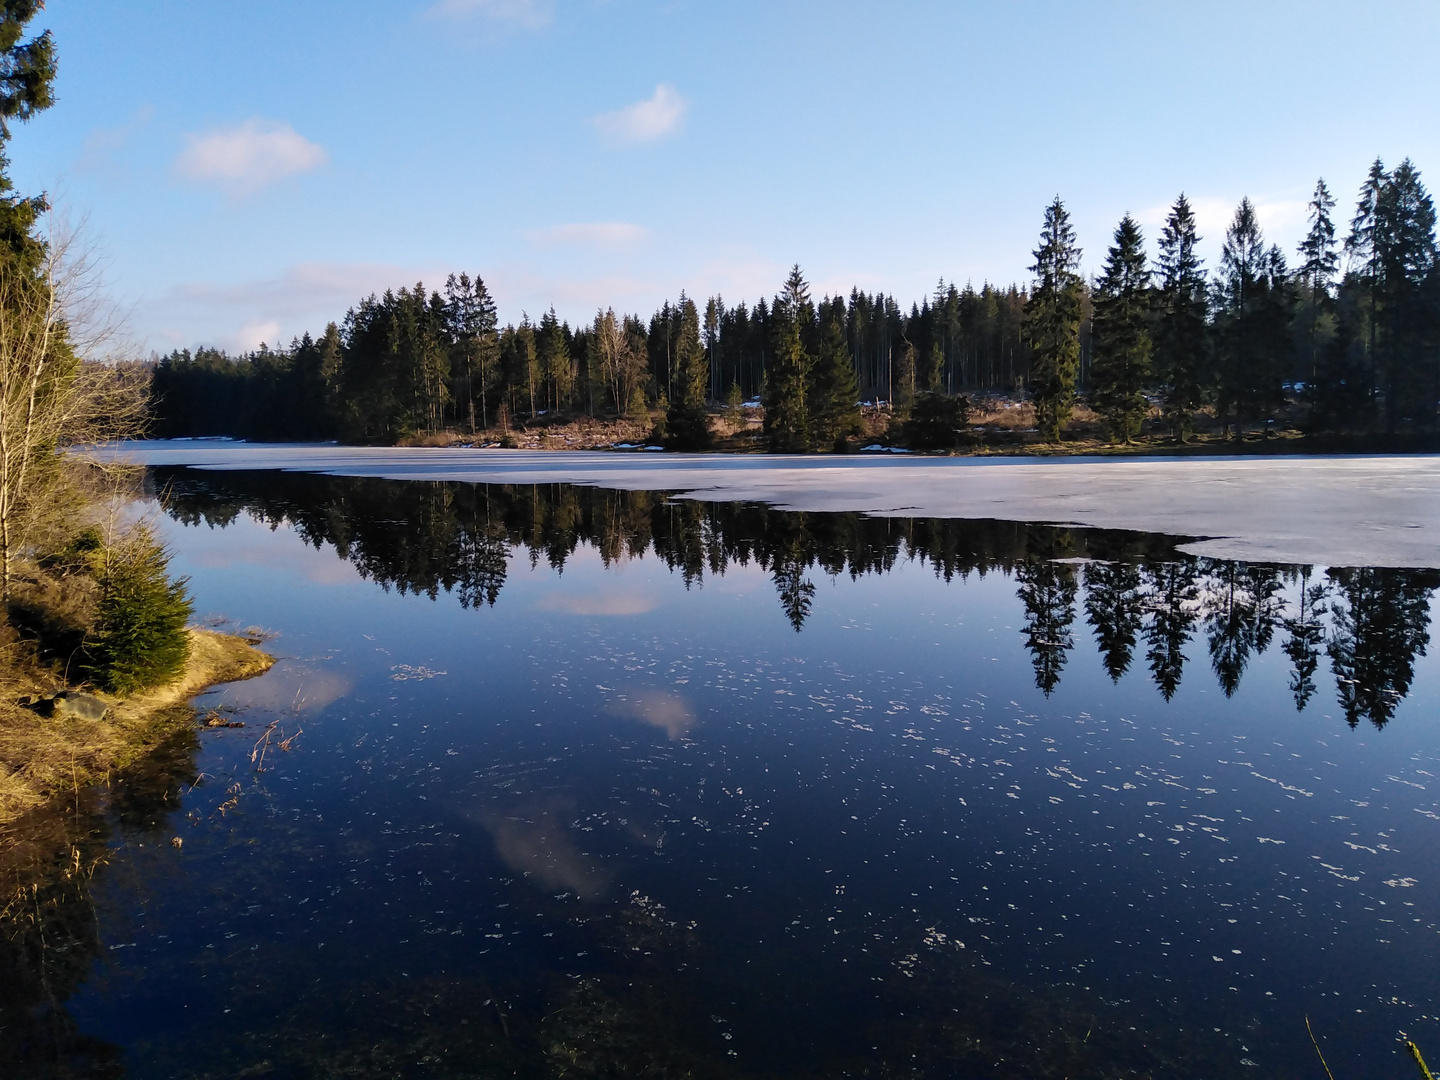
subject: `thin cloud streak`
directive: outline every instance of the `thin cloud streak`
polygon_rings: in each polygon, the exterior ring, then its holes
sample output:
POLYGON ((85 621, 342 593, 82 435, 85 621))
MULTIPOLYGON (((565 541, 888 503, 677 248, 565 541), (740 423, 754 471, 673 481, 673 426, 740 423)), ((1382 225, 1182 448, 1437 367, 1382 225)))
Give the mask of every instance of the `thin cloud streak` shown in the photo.
POLYGON ((653 95, 649 98, 613 112, 603 113, 592 118, 592 123, 603 136, 615 143, 628 144, 658 141, 676 134, 682 129, 689 104, 671 84, 662 83, 657 86, 653 95))
POLYGON ((97 174, 112 180, 123 176, 124 170, 117 161, 118 156, 153 119, 156 110, 150 105, 144 105, 137 109, 128 122, 118 127, 105 129, 94 129, 85 138, 80 155, 74 166, 76 172, 82 174, 97 174))

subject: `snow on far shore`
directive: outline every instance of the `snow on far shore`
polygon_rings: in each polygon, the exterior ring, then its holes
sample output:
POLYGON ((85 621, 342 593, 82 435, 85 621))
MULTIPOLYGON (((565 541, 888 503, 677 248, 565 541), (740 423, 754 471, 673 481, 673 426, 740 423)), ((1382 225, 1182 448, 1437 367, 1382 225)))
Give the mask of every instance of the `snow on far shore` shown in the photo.
POLYGON ((1143 531, 1198 538, 1182 547, 1193 554, 1258 562, 1440 568, 1440 456, 1217 457, 1012 459, 960 457, 646 454, 449 448, 380 448, 194 440, 136 442, 103 448, 100 453, 148 464, 227 470, 273 469, 386 479, 518 484, 569 482, 623 490, 666 490, 704 501, 755 501, 786 509, 820 512, 850 511, 879 516, 996 519, 1143 531))

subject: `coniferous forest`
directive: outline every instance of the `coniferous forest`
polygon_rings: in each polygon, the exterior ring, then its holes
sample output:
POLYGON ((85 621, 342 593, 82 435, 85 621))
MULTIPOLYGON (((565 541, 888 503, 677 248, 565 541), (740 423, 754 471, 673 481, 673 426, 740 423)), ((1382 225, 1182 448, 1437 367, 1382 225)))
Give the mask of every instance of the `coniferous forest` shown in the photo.
POLYGON ((1185 443, 1200 426, 1232 440, 1282 429, 1320 436, 1428 438, 1436 433, 1440 398, 1440 286, 1433 201, 1409 159, 1390 170, 1378 158, 1368 170, 1349 223, 1335 220, 1337 201, 1323 179, 1313 189, 1305 237, 1293 253, 1267 241, 1248 197, 1235 210, 1216 266, 1204 266, 1195 211, 1181 194, 1152 240, 1128 213, 1117 225, 1097 275, 1086 278, 1069 213, 1059 196, 1046 208, 1028 283, 1006 286, 938 283, 933 295, 907 306, 883 293, 815 298, 797 265, 774 298, 730 304, 718 295, 700 303, 683 293, 648 317, 603 309, 589 324, 572 326, 552 310, 501 325, 495 299, 479 276, 453 275, 436 291, 421 283, 365 298, 320 333, 236 357, 210 348, 178 351, 156 361, 152 386, 153 433, 163 437, 210 436, 390 444, 452 432, 464 436, 568 418, 626 418, 650 425, 651 437, 677 450, 712 446, 711 414, 722 409, 737 417, 746 401, 763 405, 763 444, 776 451, 837 450, 864 432, 861 403, 888 415, 891 437, 914 447, 944 449, 957 444, 973 397, 997 393, 1028 399, 1040 439, 1059 441, 1082 402, 1115 444, 1148 435, 1185 443))

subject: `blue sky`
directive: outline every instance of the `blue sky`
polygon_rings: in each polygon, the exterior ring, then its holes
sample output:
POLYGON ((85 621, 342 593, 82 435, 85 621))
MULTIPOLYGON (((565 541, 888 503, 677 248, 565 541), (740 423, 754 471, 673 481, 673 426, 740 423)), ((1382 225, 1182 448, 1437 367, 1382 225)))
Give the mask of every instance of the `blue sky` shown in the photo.
POLYGON ((680 292, 750 300, 776 292, 790 264, 799 262, 818 292, 883 289, 909 303, 946 281, 1024 280, 1045 203, 1058 192, 1074 215, 1088 270, 1097 270, 1117 219, 1129 209, 1154 237, 1165 208, 1183 189, 1198 206, 1210 261, 1240 196, 1256 200, 1268 237, 1293 251, 1316 177, 1329 181, 1347 221, 1368 162, 1412 157, 1431 186, 1440 181, 1440 3, 1313 0, 925 3, 643 0, 52 0, 35 24, 53 29, 60 53, 59 104, 16 132, 11 169, 22 191, 45 190, 99 242, 112 295, 128 310, 131 346, 143 352, 204 343, 239 349, 321 328, 366 293, 466 270, 487 280, 507 321, 551 307, 574 322, 605 306, 646 312, 680 292))

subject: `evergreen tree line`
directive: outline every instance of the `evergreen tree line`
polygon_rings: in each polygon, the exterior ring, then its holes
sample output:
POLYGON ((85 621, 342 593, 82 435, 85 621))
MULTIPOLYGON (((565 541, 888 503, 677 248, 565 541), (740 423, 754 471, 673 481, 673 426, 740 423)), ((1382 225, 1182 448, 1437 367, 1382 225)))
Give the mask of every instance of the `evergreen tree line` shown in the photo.
POLYGON ((649 317, 600 310, 589 324, 573 327, 553 312, 500 327, 494 299, 481 278, 453 274, 438 292, 419 284, 365 299, 322 334, 235 358, 214 350, 178 351, 158 362, 153 377, 156 434, 385 442, 448 430, 475 432, 551 414, 645 418, 663 409, 656 437, 682 450, 708 446, 710 409, 760 398, 769 446, 777 450, 825 449, 859 431, 860 401, 883 401, 949 446, 966 413, 961 395, 990 390, 1029 391, 1041 433, 1058 441, 1081 397, 1103 418, 1113 440, 1132 442, 1157 405, 1172 437, 1185 441, 1206 409, 1237 439, 1247 427, 1266 431, 1291 405, 1303 406, 1302 423, 1314 432, 1434 432, 1440 398, 1440 288, 1433 202, 1410 160, 1389 172, 1378 159, 1371 168, 1343 242, 1333 216, 1335 200, 1322 179, 1309 205, 1309 227, 1292 263, 1278 246, 1266 242, 1252 201, 1242 200, 1225 235, 1218 268, 1205 270, 1194 209, 1182 194, 1169 210, 1152 261, 1141 226, 1128 213, 1118 224, 1099 276, 1086 280, 1069 214, 1059 196, 1046 208, 1029 286, 962 288, 941 281, 933 295, 905 311, 893 296, 860 292, 814 300, 798 266, 773 300, 732 306, 716 295, 700 306, 683 293, 649 317))
POLYGON ((1025 333, 1032 350, 1031 386, 1040 428, 1057 440, 1081 388, 1116 440, 1131 441, 1155 402, 1174 436, 1183 441, 1201 409, 1209 406, 1224 429, 1238 437, 1247 425, 1268 429, 1288 403, 1304 407, 1303 423, 1312 433, 1435 432, 1440 401, 1440 287, 1433 201, 1408 158, 1391 172, 1377 158, 1368 173, 1342 244, 1332 215, 1336 202, 1324 180, 1318 181, 1308 207, 1308 228, 1292 266, 1278 245, 1266 244, 1253 203, 1243 198, 1225 235, 1219 267, 1208 275, 1197 253, 1199 238, 1193 209, 1183 195, 1169 208, 1153 264, 1147 257, 1142 229, 1128 213, 1117 225, 1099 277, 1087 284, 1077 273, 1081 254, 1061 199, 1048 206, 1033 269, 1036 280, 1025 309, 1025 333), (1081 344, 1088 348, 1088 364, 1081 380, 1081 344))
POLYGON ((705 416, 712 406, 765 398, 783 412, 792 396, 806 423, 780 426, 776 444, 799 449, 828 444, 857 426, 859 399, 908 399, 920 391, 1015 390, 1025 382, 1028 353, 1021 339, 1022 290, 945 285, 906 314, 893 297, 859 292, 814 304, 797 269, 780 297, 729 306, 717 295, 700 307, 683 293, 649 317, 600 310, 589 325, 573 327, 551 311, 499 327, 494 299, 480 277, 451 276, 439 292, 419 284, 365 299, 316 339, 307 333, 283 349, 266 346, 238 357, 213 348, 177 350, 157 362, 152 379, 153 429, 160 438, 223 435, 244 438, 384 442, 446 430, 474 432, 554 414, 648 418, 654 408, 665 410, 660 433, 671 445, 696 449, 709 443, 705 416), (778 356, 785 395, 766 392, 778 356))
POLYGON ((582 543, 597 550, 606 564, 653 554, 691 585, 754 562, 770 574, 784 615, 798 633, 810 616, 816 589, 811 574, 860 576, 887 573, 904 560, 919 560, 943 579, 998 572, 1014 578, 1023 611, 1021 630, 1039 688, 1049 695, 1060 681, 1083 616, 1110 677, 1117 681, 1140 659, 1167 702, 1180 688, 1190 642, 1203 639, 1213 674, 1226 697, 1236 693, 1248 663, 1278 641, 1291 666, 1290 687, 1298 710, 1313 700, 1322 659, 1328 659, 1341 709, 1350 723, 1386 724, 1407 694, 1429 639, 1430 605, 1440 574, 1429 570, 1336 569, 1319 578, 1310 567, 1250 564, 1185 556, 1164 537, 1105 530, 1076 530, 1011 522, 872 518, 861 515, 778 511, 754 504, 675 501, 663 493, 611 491, 564 485, 511 486, 405 482, 267 472, 204 474, 182 469, 156 469, 152 483, 168 492, 167 512, 185 524, 227 525, 243 513, 271 525, 290 524, 312 545, 330 544, 365 576, 389 588, 431 596, 453 592, 467 609, 495 605, 514 553, 561 570, 582 543))

